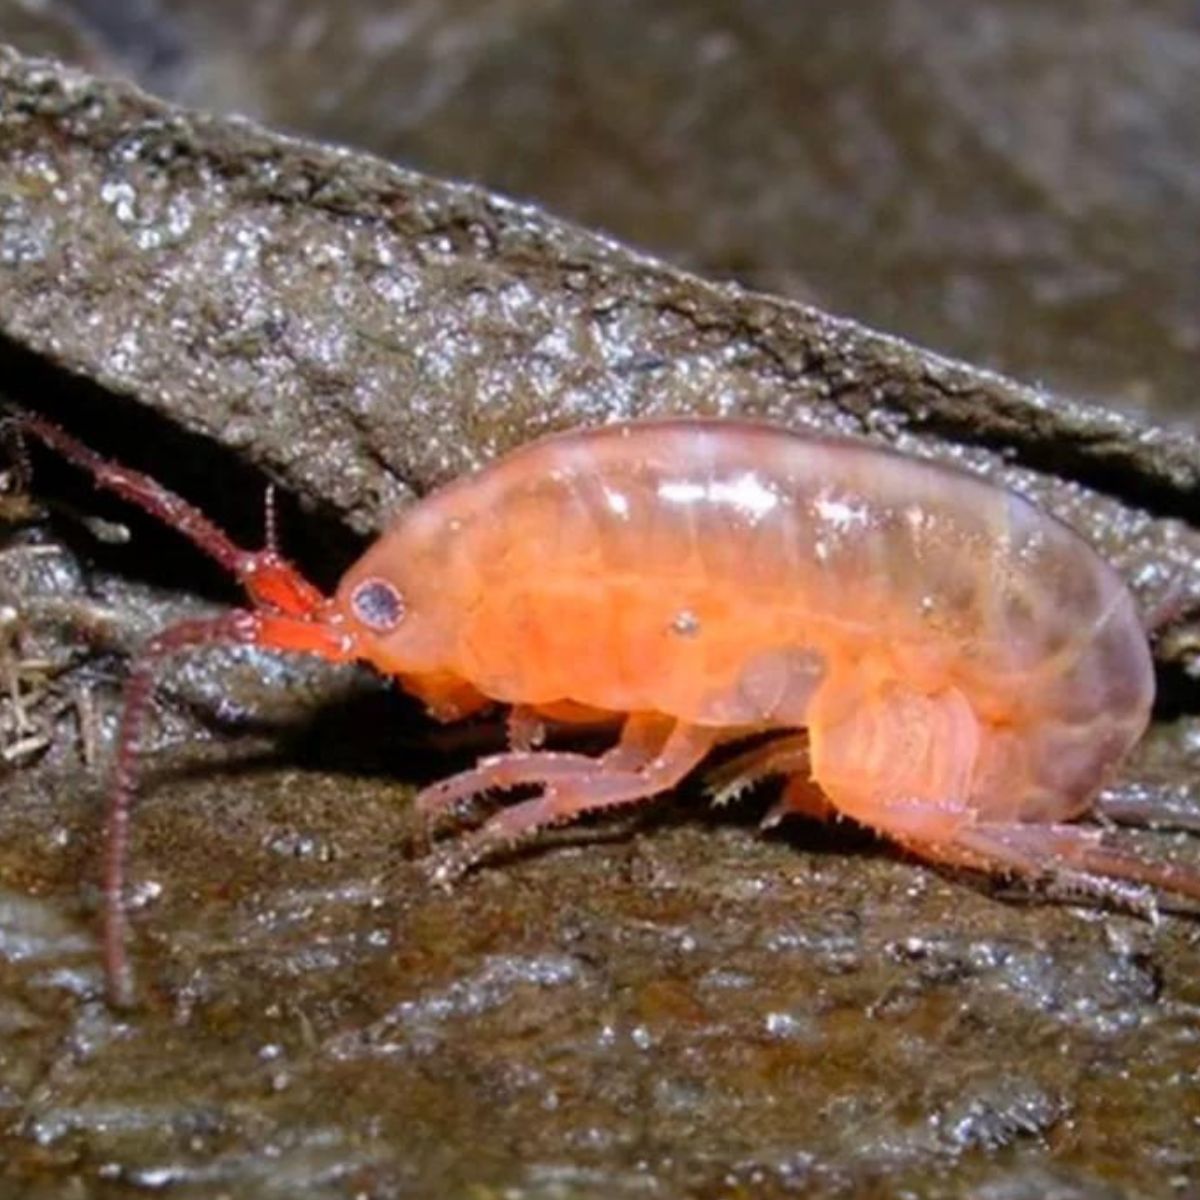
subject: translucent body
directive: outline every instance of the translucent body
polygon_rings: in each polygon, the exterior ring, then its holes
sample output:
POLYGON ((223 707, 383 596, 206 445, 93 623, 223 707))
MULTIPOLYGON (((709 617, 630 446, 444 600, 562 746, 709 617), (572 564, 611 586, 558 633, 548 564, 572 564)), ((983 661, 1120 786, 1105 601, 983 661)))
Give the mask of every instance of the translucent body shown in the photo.
POLYGON ((337 594, 343 606, 363 579, 386 578, 405 597, 405 619, 387 636, 366 635, 370 660, 451 716, 479 696, 561 714, 564 702, 613 714, 652 713, 723 734, 749 728, 807 728, 813 777, 837 809, 907 840, 959 820, 1054 821, 1078 815, 1146 727, 1154 687, 1148 644, 1129 594, 1117 576, 1078 536, 1022 498, 958 471, 857 444, 804 437, 762 424, 669 420, 544 439, 425 500, 402 515, 348 574, 337 594))

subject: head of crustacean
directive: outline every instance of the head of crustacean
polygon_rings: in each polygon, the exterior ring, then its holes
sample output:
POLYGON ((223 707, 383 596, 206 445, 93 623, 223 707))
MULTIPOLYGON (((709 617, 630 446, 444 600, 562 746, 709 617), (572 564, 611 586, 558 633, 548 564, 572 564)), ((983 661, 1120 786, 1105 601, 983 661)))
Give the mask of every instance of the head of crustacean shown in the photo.
POLYGON ((462 583, 461 522, 428 501, 404 512, 343 576, 331 603, 334 611, 352 635, 356 656, 386 676, 398 678, 404 688, 426 702, 435 714, 450 719, 476 706, 473 691, 456 670, 457 614, 461 614, 465 601, 462 583))

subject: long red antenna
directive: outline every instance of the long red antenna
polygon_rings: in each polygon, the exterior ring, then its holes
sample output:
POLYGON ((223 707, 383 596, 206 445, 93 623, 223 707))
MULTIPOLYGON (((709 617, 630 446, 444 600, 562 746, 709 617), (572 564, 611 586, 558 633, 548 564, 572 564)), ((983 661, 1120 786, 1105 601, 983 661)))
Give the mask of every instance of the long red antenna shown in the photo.
POLYGON ((228 536, 196 508, 149 477, 107 460, 51 422, 25 411, 16 411, 7 418, 17 430, 31 434, 62 457, 90 473, 96 485, 113 492, 169 525, 191 540, 197 547, 234 575, 240 575, 244 560, 249 554, 231 541, 228 536))

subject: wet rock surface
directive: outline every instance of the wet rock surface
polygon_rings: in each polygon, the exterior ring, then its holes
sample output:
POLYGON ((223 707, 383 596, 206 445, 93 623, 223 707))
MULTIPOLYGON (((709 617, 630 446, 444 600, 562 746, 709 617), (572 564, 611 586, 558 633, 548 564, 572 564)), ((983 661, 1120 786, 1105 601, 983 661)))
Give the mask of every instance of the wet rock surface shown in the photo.
MULTIPOLYGON (((134 897, 142 1009, 117 1016, 101 1002, 94 932, 99 816, 124 653, 162 616, 230 598, 212 571, 39 454, 30 512, 14 511, 1 561, 8 674, 25 672, 18 698, 46 742, 7 764, 0 818, 1 1187, 24 1195, 601 1196, 1165 1196, 1198 1188, 1200 923, 1168 916, 1160 923, 996 896, 996 887, 927 870, 844 828, 757 833, 754 809, 712 815, 692 790, 623 826, 576 828, 468 878, 448 895, 428 886, 407 802, 415 781, 450 770, 500 734, 488 725, 439 740, 415 710, 365 683, 246 653, 202 655, 167 679, 136 828, 134 897), (95 515, 127 525, 130 538, 96 539, 95 515)), ((262 483, 283 485, 285 541, 314 576, 328 583, 394 505, 544 430, 650 412, 738 412, 867 437, 964 464, 1024 490, 1083 530, 1128 577, 1147 609, 1168 605, 1162 719, 1121 785, 1129 795, 1169 791, 1184 812, 1197 812, 1196 638, 1185 618, 1200 592, 1197 443, 952 362, 808 307, 701 281, 512 202, 234 122, 172 109, 133 90, 5 53, 0 63, 0 320, 5 392, 187 493, 251 544, 260 536, 262 483)), ((1128 835, 1149 852, 1197 862, 1197 843, 1167 833, 1128 835)))
POLYGON ((80 43, 157 92, 209 110, 243 112, 280 127, 368 149, 434 174, 478 180, 710 274, 812 301, 951 353, 1071 392, 1194 424, 1195 367, 1200 345, 1200 241, 1193 235, 1200 201, 1200 29, 1190 0, 1085 0, 1070 7, 1005 0, 861 0, 852 7, 713 0, 502 1, 326 0, 0 0, 0 39, 41 52, 57 38, 62 56, 79 62, 80 43))

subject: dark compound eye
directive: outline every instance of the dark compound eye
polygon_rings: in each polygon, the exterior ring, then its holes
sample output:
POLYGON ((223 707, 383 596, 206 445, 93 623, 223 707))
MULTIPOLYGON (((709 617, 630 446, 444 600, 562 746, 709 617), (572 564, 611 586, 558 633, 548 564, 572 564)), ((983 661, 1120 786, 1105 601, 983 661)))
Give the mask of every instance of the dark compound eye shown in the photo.
POLYGON ((352 611, 356 618, 371 629, 381 632, 388 632, 398 626, 405 614, 403 597, 396 587, 385 580, 374 578, 363 581, 355 587, 350 598, 352 611))

